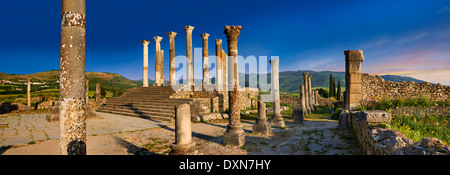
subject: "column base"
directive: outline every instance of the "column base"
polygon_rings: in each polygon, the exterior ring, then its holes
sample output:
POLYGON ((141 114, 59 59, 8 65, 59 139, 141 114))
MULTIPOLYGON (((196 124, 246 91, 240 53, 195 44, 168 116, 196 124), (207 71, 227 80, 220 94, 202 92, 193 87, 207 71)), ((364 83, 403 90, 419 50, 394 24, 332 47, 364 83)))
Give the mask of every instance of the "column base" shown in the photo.
POLYGON ((281 115, 274 115, 270 121, 270 122, 273 128, 274 127, 278 127, 282 128, 285 127, 285 122, 282 117, 281 115))
POLYGON ((224 133, 223 138, 223 144, 228 145, 234 146, 238 146, 239 147, 244 145, 245 143, 245 136, 243 132, 241 133, 224 133))
POLYGON ((252 127, 252 133, 258 133, 262 134, 267 135, 271 133, 271 125, 269 123, 265 122, 266 123, 259 123, 261 124, 255 123, 252 127))
POLYGON ((194 142, 186 144, 179 145, 174 143, 170 145, 170 148, 173 150, 168 154, 171 155, 197 155, 198 153, 198 151, 194 149, 194 146, 197 144, 194 142))

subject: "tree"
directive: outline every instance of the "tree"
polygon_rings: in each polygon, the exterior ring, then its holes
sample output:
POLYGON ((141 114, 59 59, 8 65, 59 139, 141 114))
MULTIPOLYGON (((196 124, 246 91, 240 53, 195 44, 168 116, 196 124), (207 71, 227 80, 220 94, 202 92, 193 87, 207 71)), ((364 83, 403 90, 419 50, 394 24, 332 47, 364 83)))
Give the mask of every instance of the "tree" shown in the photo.
POLYGON ((100 90, 101 88, 100 93, 102 98, 105 98, 107 93, 105 88, 102 86, 100 86, 100 90))
POLYGON ((334 78, 333 78, 332 74, 330 74, 330 78, 329 83, 330 81, 329 86, 329 97, 336 97, 335 86, 334 78))
POLYGON ((336 98, 339 102, 341 100, 340 96, 341 98, 341 82, 342 81, 338 80, 338 84, 336 98))

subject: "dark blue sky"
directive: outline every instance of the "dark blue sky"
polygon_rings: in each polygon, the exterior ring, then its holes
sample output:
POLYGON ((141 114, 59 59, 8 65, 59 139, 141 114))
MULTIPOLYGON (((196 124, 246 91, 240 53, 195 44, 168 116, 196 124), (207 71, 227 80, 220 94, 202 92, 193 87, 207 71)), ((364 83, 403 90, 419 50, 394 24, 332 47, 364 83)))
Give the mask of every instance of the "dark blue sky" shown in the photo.
MULTIPOLYGON (((362 64, 362 73, 406 75, 432 82, 450 84, 450 1, 446 0, 435 1, 431 0, 417 1, 410 0, 344 1, 325 1, 321 0, 299 1, 247 1, 243 0, 213 1, 158 1, 136 0, 124 1, 108 0, 87 0, 87 20, 86 71, 93 71, 118 73, 128 78, 136 80, 142 78, 142 47, 141 40, 146 39, 151 41, 149 49, 149 77, 154 80, 154 36, 163 36, 161 46, 165 53, 165 75, 167 80, 169 71, 169 44, 166 32, 176 31, 176 55, 184 55, 186 42, 184 26, 189 25, 194 26, 193 37, 193 47, 202 48, 200 33, 211 33, 209 40, 210 55, 214 54, 214 40, 219 38, 224 40, 223 47, 226 52, 226 38, 223 32, 225 25, 243 25, 238 44, 239 54, 245 57, 250 55, 259 56, 279 56, 281 71, 305 69, 319 71, 325 70, 344 71, 344 50, 357 49, 364 51, 365 60, 362 64)), ((27 74, 59 68, 61 0, 46 1, 23 0, 2 2, 0 6, 0 72, 19 74, 27 74)))

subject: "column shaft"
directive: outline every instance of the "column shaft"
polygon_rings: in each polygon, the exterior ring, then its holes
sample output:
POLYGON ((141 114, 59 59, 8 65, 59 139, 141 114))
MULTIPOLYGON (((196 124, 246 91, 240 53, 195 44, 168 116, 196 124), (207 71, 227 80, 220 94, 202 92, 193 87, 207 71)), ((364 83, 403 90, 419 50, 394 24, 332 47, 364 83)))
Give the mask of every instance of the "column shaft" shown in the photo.
POLYGON ((148 81, 148 46, 150 42, 151 41, 145 40, 140 41, 142 42, 143 46, 143 87, 147 87, 149 86, 148 81))
POLYGON ((155 41, 155 86, 161 86, 161 75, 162 63, 163 61, 161 57, 161 50, 160 43, 162 39, 162 37, 156 36, 153 38, 155 41))
POLYGON ((193 63, 192 38, 192 32, 194 28, 195 27, 190 26, 186 26, 184 27, 186 34, 186 59, 187 67, 186 65, 187 71, 187 85, 192 86, 190 85, 194 85, 193 76, 193 63))
POLYGON ((60 153, 63 155, 86 155, 86 124, 85 75, 85 55, 86 11, 85 0, 62 0, 61 30, 60 65, 60 153))
POLYGON ((208 47, 208 41, 209 35, 208 33, 204 33, 200 36, 202 37, 203 45, 202 49, 203 55, 203 83, 205 84, 209 84, 210 80, 209 79, 209 61, 208 54, 209 56, 208 47))
POLYGON ((170 78, 170 84, 172 85, 176 85, 175 67, 175 41, 174 39, 177 34, 177 33, 170 31, 172 32, 168 32, 167 34, 169 38, 169 58, 170 70, 169 74, 170 78))

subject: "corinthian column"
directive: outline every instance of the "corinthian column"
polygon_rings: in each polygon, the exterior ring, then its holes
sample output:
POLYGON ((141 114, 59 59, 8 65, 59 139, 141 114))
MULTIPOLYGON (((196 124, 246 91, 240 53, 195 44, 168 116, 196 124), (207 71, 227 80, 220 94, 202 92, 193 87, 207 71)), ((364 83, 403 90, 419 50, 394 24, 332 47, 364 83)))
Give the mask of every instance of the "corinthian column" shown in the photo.
POLYGON ((210 35, 211 34, 205 33, 201 34, 201 35, 203 42, 203 83, 205 84, 209 84, 209 66, 208 53, 208 39, 210 35))
POLYGON ((27 78, 27 106, 30 107, 31 107, 31 78, 27 78))
POLYGON ((155 36, 153 39, 155 40, 155 85, 157 86, 161 86, 161 75, 162 63, 163 61, 161 57, 161 50, 160 43, 163 38, 159 36, 155 36))
POLYGON ((309 102, 309 97, 308 90, 309 92, 308 77, 308 73, 303 73, 304 82, 305 92, 305 104, 306 114, 310 114, 311 112, 311 110, 309 102))
POLYGON ((284 127, 285 125, 285 123, 282 117, 280 109, 280 105, 279 88, 279 60, 277 59, 271 59, 270 62, 272 70, 271 78, 272 82, 272 86, 273 104, 273 115, 271 119, 271 122, 272 126, 277 127, 284 127))
POLYGON ((245 142, 245 137, 240 120, 240 107, 238 85, 238 68, 237 55, 238 57, 237 43, 241 28, 241 26, 225 26, 224 34, 226 34, 228 45, 228 63, 230 68, 229 75, 229 81, 229 87, 233 88, 229 90, 229 106, 230 112, 229 123, 227 126, 227 130, 223 137, 223 141, 225 145, 242 146, 245 142))
POLYGON ((187 71, 187 85, 191 86, 194 85, 193 80, 193 61, 192 42, 192 32, 194 28, 193 26, 188 26, 190 25, 186 26, 185 25, 184 29, 186 33, 186 59, 187 67, 186 65, 187 71))
POLYGON ((86 117, 85 82, 85 55, 86 11, 85 0, 62 0, 61 30, 60 55, 60 141, 60 154, 65 155, 86 155, 86 117))
POLYGON ((170 82, 171 85, 176 85, 175 67, 175 42, 174 38, 178 34, 172 31, 170 32, 167 33, 167 34, 169 38, 169 58, 170 70, 169 74, 170 82))
POLYGON ((151 41, 145 40, 140 41, 142 42, 143 46, 143 87, 148 87, 148 46, 150 42, 151 41))
POLYGON ((216 48, 216 79, 217 91, 222 91, 223 89, 223 74, 222 63, 223 65, 222 58, 222 41, 221 39, 217 39, 215 40, 216 48))

